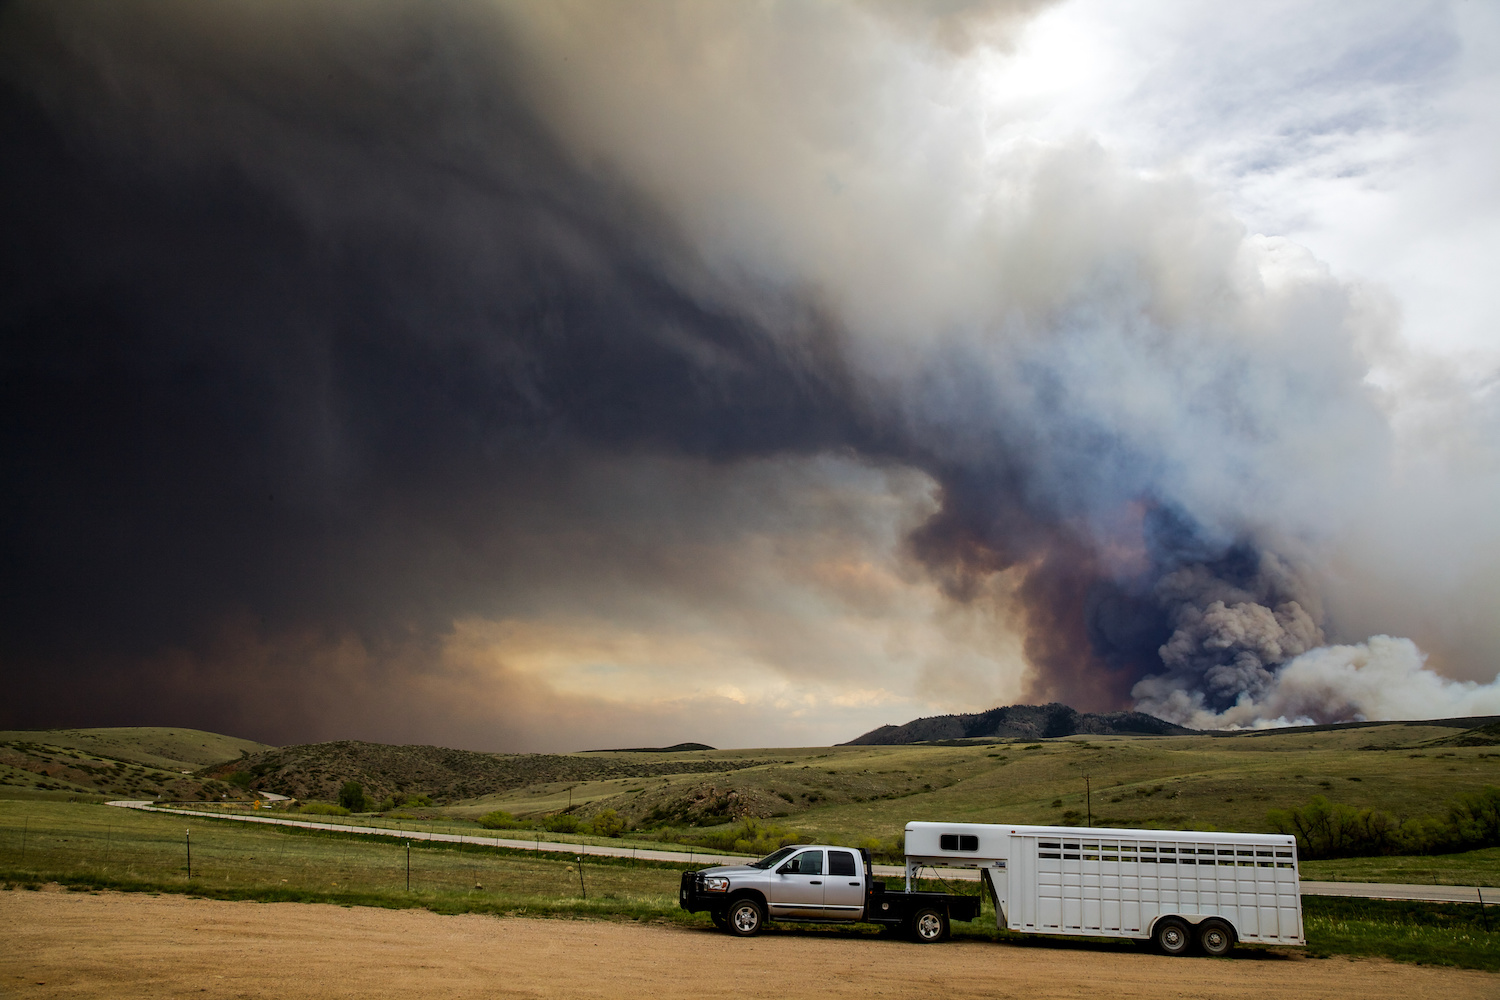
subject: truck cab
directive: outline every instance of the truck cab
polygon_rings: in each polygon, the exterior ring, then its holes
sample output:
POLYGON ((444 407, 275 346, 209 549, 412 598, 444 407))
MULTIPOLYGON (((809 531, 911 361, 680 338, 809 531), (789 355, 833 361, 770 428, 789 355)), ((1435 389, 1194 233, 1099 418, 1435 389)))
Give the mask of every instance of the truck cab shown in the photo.
POLYGON ((950 919, 972 920, 979 915, 979 897, 919 892, 888 892, 884 882, 873 877, 871 860, 866 850, 830 845, 792 845, 744 865, 719 866, 682 874, 679 905, 690 912, 709 912, 716 926, 738 937, 758 934, 767 921, 840 922, 868 922, 896 928, 905 927, 918 941, 938 941, 947 936, 950 919))

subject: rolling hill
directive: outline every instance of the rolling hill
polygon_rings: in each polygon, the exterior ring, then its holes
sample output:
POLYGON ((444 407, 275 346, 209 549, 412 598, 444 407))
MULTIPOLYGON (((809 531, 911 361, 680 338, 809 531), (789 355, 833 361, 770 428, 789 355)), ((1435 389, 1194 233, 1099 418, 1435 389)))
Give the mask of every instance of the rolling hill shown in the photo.
POLYGON ((137 798, 206 799, 232 794, 234 790, 195 774, 202 768, 270 749, 267 745, 248 740, 192 729, 165 727, 122 727, 0 732, 0 786, 80 794, 106 794, 137 798))
POLYGON ((1042 706, 1024 705, 1000 707, 981 713, 948 715, 920 718, 899 726, 889 725, 879 727, 841 745, 891 745, 958 740, 1045 739, 1081 735, 1195 735, 1194 731, 1139 712, 1081 713, 1064 704, 1050 703, 1042 706))

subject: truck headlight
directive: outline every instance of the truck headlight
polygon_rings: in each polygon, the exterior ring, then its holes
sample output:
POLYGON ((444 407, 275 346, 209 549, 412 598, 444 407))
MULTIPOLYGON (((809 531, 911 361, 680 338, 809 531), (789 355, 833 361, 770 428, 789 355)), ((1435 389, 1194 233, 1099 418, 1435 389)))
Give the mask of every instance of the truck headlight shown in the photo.
POLYGON ((730 880, 725 877, 716 877, 708 876, 703 878, 702 885, 705 891, 714 892, 724 892, 728 891, 730 884, 730 880))

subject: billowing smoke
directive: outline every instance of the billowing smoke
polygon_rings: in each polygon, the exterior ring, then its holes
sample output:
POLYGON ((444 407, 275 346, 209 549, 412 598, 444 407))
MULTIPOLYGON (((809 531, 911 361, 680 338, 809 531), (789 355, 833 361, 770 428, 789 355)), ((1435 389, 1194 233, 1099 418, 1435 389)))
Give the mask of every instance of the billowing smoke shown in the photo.
MULTIPOLYGON (((425 690, 455 637, 569 608, 618 621, 729 622, 759 644, 804 613, 766 586, 749 603, 724 566, 768 537, 829 538, 841 510, 828 496, 892 499, 905 557, 954 610, 984 606, 1018 636, 1027 667, 1015 693, 1097 710, 1131 705, 1201 727, 1487 710, 1494 688, 1439 678, 1406 639, 1360 639, 1362 594, 1379 589, 1359 554, 1409 521, 1390 399, 1367 380, 1374 354, 1392 344, 1398 318, 1378 293, 1337 279, 1296 245, 1252 234, 1185 178, 1135 173, 1086 136, 1042 140, 977 96, 1040 3, 959 4, 929 17, 901 4, 449 4, 13 4, 1 14, 5 127, 4 446, 11 501, 4 529, 3 667, 36 704, 89 677, 117 703, 132 670, 156 699, 171 686, 144 678, 169 654, 197 664, 244 662, 288 691, 332 688, 425 690), (219 655, 227 620, 253 655, 219 655)), ((864 566, 872 528, 811 569, 786 555, 778 563, 873 599, 843 566, 864 566)), ((1436 630, 1451 673, 1483 674, 1483 634, 1436 630)), ((1414 632, 1426 618, 1399 613, 1366 631, 1414 632)), ((826 665, 832 683, 864 668, 826 665)))

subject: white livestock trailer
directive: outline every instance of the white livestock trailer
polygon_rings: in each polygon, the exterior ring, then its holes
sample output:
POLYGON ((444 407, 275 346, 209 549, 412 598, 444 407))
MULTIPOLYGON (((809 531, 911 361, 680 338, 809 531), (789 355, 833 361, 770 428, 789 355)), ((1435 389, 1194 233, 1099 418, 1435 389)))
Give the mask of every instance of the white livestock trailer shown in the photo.
POLYGON ((996 907, 997 926, 1024 933, 1149 939, 1167 954, 1185 954, 1195 944, 1208 955, 1224 955, 1238 942, 1284 945, 1305 945, 1295 841, 1291 836, 1225 833, 983 824, 913 822, 906 825, 905 846, 908 889, 921 867, 978 868, 996 907))

